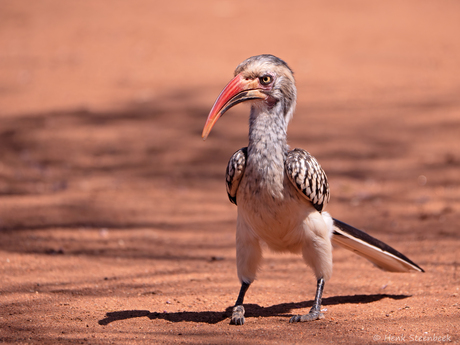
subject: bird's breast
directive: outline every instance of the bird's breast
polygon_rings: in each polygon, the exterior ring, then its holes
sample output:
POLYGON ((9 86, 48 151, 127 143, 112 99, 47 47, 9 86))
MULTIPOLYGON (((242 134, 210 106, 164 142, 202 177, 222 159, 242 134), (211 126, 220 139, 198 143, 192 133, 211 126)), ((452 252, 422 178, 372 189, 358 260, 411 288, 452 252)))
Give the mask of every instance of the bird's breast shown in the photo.
POLYGON ((267 181, 266 177, 258 176, 251 174, 245 174, 239 186, 237 196, 238 216, 243 218, 245 222, 258 238, 265 242, 272 249, 276 251, 285 251, 298 252, 303 241, 304 231, 304 221, 310 212, 316 212, 313 207, 300 198, 285 175, 283 174, 280 180, 274 179, 267 181))

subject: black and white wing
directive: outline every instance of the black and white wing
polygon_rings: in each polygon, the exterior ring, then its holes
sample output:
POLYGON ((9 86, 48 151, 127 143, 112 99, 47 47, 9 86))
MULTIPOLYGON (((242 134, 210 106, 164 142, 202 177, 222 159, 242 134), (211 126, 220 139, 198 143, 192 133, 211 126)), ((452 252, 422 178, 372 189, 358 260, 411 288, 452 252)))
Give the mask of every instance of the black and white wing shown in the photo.
POLYGON ((303 149, 296 148, 288 153, 285 164, 285 168, 288 178, 303 196, 311 202, 317 211, 321 212, 325 207, 329 201, 330 197, 330 192, 326 174, 316 159, 303 149))
POLYGON ((227 166, 226 173, 226 184, 227 192, 229 199, 233 204, 237 204, 236 200, 236 196, 239 184, 243 176, 246 165, 247 153, 247 147, 244 147, 234 153, 230 159, 227 166))
MULTIPOLYGON (((345 223, 333 218, 332 242, 341 246, 369 260, 375 265, 383 270, 393 272, 404 272, 415 271, 424 272, 423 269, 397 250, 361 230, 355 228, 345 223)), ((325 173, 315 158, 310 155, 307 151, 300 149, 295 149, 288 153, 285 165, 286 172, 290 180, 300 193, 311 202, 317 211, 323 211, 330 198, 330 193, 327 178, 325 173)))

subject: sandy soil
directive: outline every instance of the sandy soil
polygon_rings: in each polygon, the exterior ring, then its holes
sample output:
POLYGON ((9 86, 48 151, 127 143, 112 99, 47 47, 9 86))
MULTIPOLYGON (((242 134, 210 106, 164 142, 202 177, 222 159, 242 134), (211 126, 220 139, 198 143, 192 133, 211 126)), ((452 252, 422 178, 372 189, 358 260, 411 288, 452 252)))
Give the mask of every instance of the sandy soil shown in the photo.
POLYGON ((458 227, 460 220, 460 3, 453 1, 318 2, 280 1, 178 1, 169 3, 146 1, 15 1, 0 2, 0 343, 28 344, 241 343, 267 344, 342 343, 460 343, 460 235, 458 227), (234 243, 236 208, 227 201, 224 184, 225 163, 235 150, 247 144, 247 106, 234 108, 219 122, 205 143, 199 137, 210 107, 240 61, 260 53, 272 53, 286 60, 295 71, 299 93, 298 110, 289 130, 290 145, 307 149, 321 162, 330 179, 332 198, 327 210, 340 219, 363 229, 400 250, 424 268, 427 273, 395 274, 383 272, 341 247, 334 250, 334 276, 326 285, 323 303, 326 319, 306 324, 288 324, 291 315, 309 311, 315 288, 314 276, 298 256, 267 253, 263 269, 247 295, 247 318, 244 327, 229 326, 229 312, 240 287, 236 277, 234 243))

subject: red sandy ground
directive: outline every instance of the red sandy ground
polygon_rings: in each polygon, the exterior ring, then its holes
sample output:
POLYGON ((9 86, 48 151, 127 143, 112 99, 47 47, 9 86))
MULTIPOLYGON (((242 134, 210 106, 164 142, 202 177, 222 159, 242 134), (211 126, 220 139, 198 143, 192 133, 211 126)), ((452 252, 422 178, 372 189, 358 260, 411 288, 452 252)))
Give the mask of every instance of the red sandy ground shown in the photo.
POLYGON ((460 219, 460 3, 455 1, 338 1, 332 2, 276 1, 107 1, 0 1, 0 343, 30 344, 237 343, 272 344, 340 343, 344 344, 460 342, 460 238, 458 226, 460 219), (229 155, 247 143, 247 106, 236 107, 221 119, 205 143, 199 137, 210 107, 240 60, 261 53, 272 53, 286 60, 295 71, 299 89, 297 113, 289 129, 290 146, 305 148, 318 158, 330 178, 332 197, 328 210, 339 219, 363 229, 400 250, 424 268, 427 273, 395 274, 383 272, 349 251, 334 249, 334 276, 326 285, 323 302, 326 319, 306 324, 288 324, 291 315, 309 311, 315 288, 314 276, 298 256, 268 253, 260 275, 248 292, 246 325, 239 327, 229 325, 229 311, 240 287, 236 277, 234 242, 236 208, 227 201, 223 176, 229 155))

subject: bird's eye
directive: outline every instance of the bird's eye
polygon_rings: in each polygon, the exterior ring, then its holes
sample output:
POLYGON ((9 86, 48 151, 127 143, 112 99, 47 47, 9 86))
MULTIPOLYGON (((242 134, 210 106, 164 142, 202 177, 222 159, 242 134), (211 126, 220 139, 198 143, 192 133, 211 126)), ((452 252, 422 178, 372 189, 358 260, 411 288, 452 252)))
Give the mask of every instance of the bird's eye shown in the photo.
POLYGON ((272 81, 273 80, 272 76, 269 75, 265 75, 261 77, 260 76, 259 80, 262 85, 269 85, 272 81))

